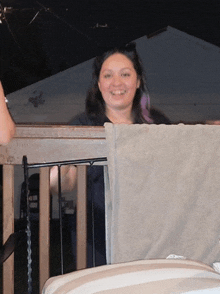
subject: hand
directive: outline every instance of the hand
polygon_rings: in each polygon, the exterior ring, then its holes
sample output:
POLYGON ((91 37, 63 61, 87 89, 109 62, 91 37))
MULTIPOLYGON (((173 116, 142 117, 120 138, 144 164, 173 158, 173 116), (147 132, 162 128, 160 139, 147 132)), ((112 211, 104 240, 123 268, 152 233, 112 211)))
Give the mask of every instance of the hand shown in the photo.
MULTIPOLYGON (((67 165, 65 166, 61 166, 61 186, 62 192, 69 192, 73 190, 75 186, 76 182, 77 174, 77 169, 75 166, 71 165, 67 165)), ((59 167, 55 166, 51 168, 50 173, 50 188, 52 193, 58 193, 58 168, 59 167)))

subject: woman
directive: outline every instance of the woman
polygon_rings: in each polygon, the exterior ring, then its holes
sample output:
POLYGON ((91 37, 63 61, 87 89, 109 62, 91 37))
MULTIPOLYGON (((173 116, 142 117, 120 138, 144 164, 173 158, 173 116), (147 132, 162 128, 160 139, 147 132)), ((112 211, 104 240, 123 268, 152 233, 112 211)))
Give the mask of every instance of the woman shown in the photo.
MULTIPOLYGON (((124 47, 115 48, 106 52, 101 56, 96 57, 93 67, 93 79, 91 87, 88 92, 86 102, 86 111, 71 121, 71 125, 103 126, 105 122, 111 122, 115 124, 131 124, 135 123, 139 124, 147 122, 143 116, 140 102, 142 95, 145 91, 145 79, 143 70, 140 60, 136 51, 135 44, 132 43, 124 47)), ((92 264, 101 265, 106 263, 105 254, 105 214, 104 191, 104 186, 103 167, 99 166, 95 166, 88 169, 88 254, 88 267, 92 266, 92 264), (91 225, 93 217, 94 223, 94 233, 96 252, 95 262, 92 262, 92 233, 93 229, 91 225), (92 206, 94 210, 94 215, 92 216, 92 206)), ((61 175, 62 191, 69 191, 74 188, 76 179, 76 168, 73 166, 62 166, 61 171, 61 175)), ((52 168, 50 177, 51 181, 51 190, 57 192, 57 167, 52 168)))
POLYGON ((6 104, 6 100, 4 94, 4 92, 0 81, 0 145, 5 145, 9 143, 13 136, 15 132, 15 125, 8 111, 7 105, 6 104))

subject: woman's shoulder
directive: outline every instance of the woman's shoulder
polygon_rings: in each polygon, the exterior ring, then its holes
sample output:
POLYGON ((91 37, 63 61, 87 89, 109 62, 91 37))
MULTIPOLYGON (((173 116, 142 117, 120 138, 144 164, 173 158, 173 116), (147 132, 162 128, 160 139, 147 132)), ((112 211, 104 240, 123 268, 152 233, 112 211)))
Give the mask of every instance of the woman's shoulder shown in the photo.
POLYGON ((91 126, 89 125, 93 126, 94 124, 93 122, 84 111, 83 113, 81 113, 74 117, 69 123, 71 125, 83 125, 87 126, 85 125, 91 126))

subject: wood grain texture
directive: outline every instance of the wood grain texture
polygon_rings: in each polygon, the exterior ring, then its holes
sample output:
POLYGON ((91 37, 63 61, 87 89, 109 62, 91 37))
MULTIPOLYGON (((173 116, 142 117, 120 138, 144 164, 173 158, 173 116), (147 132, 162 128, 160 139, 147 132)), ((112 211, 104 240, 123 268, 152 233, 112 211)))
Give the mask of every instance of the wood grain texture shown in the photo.
POLYGON ((87 208, 86 210, 87 204, 87 192, 86 177, 87 167, 85 166, 78 166, 77 169, 77 239, 76 237, 77 243, 77 264, 76 266, 77 270, 86 268, 87 263, 86 256, 86 252, 87 248, 86 244, 87 238, 87 208))
POLYGON ((106 149, 104 127, 83 127, 61 126, 18 126, 14 139, 6 146, 0 146, 0 164, 10 164, 14 165, 21 164, 23 155, 26 155, 28 159, 28 163, 39 163, 70 160, 99 157, 105 157, 107 152, 106 149))
MULTIPOLYGON (((5 243, 8 238, 14 231, 14 166, 12 165, 3 165, 3 243, 5 243)), ((10 294, 14 293, 14 254, 13 254, 4 262, 3 267, 3 294, 10 294)))

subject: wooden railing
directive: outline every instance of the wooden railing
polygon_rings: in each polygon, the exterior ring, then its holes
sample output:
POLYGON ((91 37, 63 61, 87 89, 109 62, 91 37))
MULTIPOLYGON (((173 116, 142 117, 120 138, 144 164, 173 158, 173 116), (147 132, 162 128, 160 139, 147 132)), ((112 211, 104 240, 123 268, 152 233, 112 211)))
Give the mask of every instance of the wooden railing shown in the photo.
MULTIPOLYGON (((14 232, 14 165, 21 165, 23 156, 26 155, 28 160, 28 164, 50 162, 55 162, 80 159, 103 157, 107 156, 104 127, 84 127, 62 126, 20 126, 17 126, 15 137, 7 146, 0 146, 0 162, 3 166, 3 244, 10 234, 14 232)), ((50 230, 49 226, 50 222, 49 205, 50 201, 49 184, 49 167, 40 167, 40 210, 39 233, 39 283, 40 287, 39 292, 40 293, 46 280, 49 278, 49 257, 50 243, 49 234, 50 230)), ((79 165, 77 169, 78 170, 77 189, 77 269, 81 269, 86 267, 86 174, 86 166, 79 165)), ((3 263, 3 294, 10 294, 14 293, 14 256, 13 254, 3 263)))

